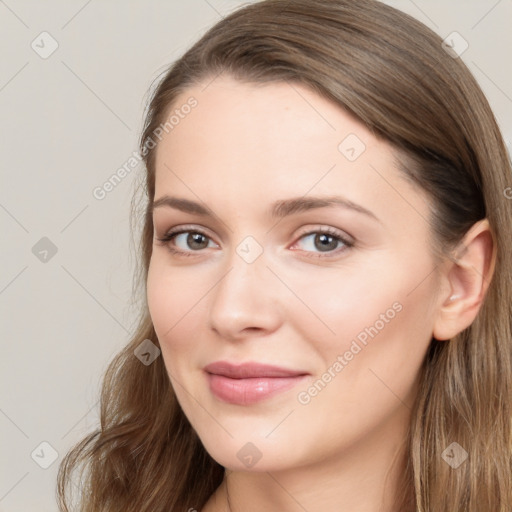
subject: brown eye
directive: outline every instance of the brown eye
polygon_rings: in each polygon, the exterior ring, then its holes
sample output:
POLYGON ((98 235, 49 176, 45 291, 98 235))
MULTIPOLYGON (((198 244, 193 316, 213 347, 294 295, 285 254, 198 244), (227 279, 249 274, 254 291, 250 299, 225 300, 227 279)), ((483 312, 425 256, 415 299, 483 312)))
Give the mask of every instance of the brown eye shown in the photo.
POLYGON ((198 250, 206 248, 208 245, 208 237, 207 237, 201 233, 195 232, 190 232, 186 238, 186 245, 194 250, 198 250))

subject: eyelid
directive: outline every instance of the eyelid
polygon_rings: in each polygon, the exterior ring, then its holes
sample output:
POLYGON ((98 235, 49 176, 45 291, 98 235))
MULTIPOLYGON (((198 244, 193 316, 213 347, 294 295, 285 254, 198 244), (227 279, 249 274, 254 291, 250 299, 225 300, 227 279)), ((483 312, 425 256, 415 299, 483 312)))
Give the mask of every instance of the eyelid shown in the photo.
POLYGON ((355 238, 347 232, 331 226, 323 224, 318 224, 316 225, 309 225, 301 230, 297 236, 297 240, 301 238, 305 235, 313 234, 318 232, 327 233, 346 241, 348 243, 355 243, 355 238))
POLYGON ((200 225, 195 224, 193 225, 186 225, 182 225, 176 226, 165 231, 162 238, 187 232, 192 232, 199 233, 207 237, 214 242, 214 238, 208 232, 208 230, 200 225))

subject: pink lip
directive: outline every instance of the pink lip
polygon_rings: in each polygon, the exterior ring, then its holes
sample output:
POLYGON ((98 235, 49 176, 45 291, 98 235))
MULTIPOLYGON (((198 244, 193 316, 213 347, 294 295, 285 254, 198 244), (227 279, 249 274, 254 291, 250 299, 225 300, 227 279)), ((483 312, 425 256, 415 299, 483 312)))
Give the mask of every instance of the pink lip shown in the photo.
POLYGON ((208 379, 211 392, 218 398, 228 403, 240 405, 249 405, 270 397, 293 387, 306 376, 307 372, 286 369, 275 366, 256 363, 248 363, 236 365, 223 361, 219 361, 208 365, 204 369, 208 379))

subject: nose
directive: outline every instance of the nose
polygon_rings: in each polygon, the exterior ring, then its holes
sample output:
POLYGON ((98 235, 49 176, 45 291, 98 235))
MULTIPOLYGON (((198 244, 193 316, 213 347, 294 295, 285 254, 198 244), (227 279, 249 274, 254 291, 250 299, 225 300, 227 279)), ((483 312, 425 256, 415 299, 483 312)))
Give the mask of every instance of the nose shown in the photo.
POLYGON ((280 295, 279 281, 268 268, 263 254, 250 264, 234 252, 229 262, 228 269, 210 294, 209 320, 210 328, 223 338, 232 341, 240 340, 248 336, 262 336, 273 332, 278 329, 282 322, 282 303, 280 295))

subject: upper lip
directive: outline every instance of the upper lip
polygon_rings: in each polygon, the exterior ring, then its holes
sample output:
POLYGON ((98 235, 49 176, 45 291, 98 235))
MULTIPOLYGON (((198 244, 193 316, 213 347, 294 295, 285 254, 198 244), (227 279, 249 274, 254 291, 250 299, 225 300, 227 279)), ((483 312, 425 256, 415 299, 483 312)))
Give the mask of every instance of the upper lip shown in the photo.
POLYGON ((236 379, 263 377, 290 377, 302 375, 306 375, 308 372, 288 369, 272 365, 250 362, 239 364, 235 364, 225 361, 217 361, 204 367, 204 370, 209 373, 236 379))

